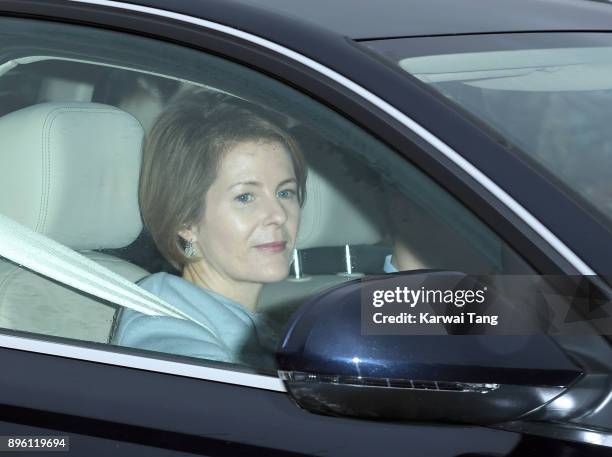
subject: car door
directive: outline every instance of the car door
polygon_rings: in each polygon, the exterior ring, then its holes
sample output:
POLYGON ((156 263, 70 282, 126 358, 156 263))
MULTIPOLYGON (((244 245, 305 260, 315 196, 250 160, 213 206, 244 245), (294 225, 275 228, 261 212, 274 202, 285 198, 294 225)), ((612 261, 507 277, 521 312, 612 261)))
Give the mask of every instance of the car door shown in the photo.
MULTIPOLYGON (((327 285, 338 271, 347 279, 357 274, 347 257, 352 243, 364 273, 376 272, 382 264, 388 215, 377 206, 397 183, 411 181, 421 193, 412 204, 419 208, 420 230, 415 239, 424 241, 424 252, 414 254, 415 267, 445 267, 476 272, 505 271, 502 250, 513 259, 513 268, 541 272, 575 272, 575 267, 480 183, 438 150, 417 128, 407 128, 367 91, 308 58, 234 28, 189 17, 126 5, 93 5, 59 2, 2 2, 5 37, 3 51, 5 115, 45 103, 100 103, 116 108, 137 119, 145 133, 170 96, 184 85, 205 85, 274 108, 310 152, 314 172, 335 184, 353 222, 373 223, 366 235, 355 229, 346 238, 333 223, 333 210, 329 215, 334 241, 304 243, 301 255, 305 273, 312 275, 311 284, 327 285), (423 232, 432 228, 440 231, 428 246, 423 232), (458 248, 438 250, 441 241, 458 248), (454 230, 439 229, 452 220, 454 230), (353 192, 357 198, 343 198, 353 192)), ((109 345, 103 340, 78 331, 72 308, 65 308, 59 318, 65 327, 6 327, 0 336, 2 360, 2 436, 69 436, 70 450, 78 455, 104 455, 111 452, 121 455, 180 455, 192 453, 208 455, 363 455, 369 454, 404 455, 409 450, 419 455, 507 455, 520 445, 521 433, 490 428, 457 425, 384 423, 314 415, 295 406, 278 377, 257 367, 232 365, 109 345)), ((116 258, 151 272, 170 268, 159 256, 150 257, 150 240, 138 237, 128 245, 104 245, 84 253, 96 261, 114 263, 116 258)), ((288 289, 268 291, 270 306, 286 306, 284 291, 289 290, 291 304, 280 312, 284 320, 301 299, 320 289, 288 285, 288 289)), ((376 60, 332 36, 336 52, 371 66, 376 60)), ((526 449, 557 445, 570 450, 577 446, 524 437, 526 449)), ((375 65, 380 79, 398 77, 391 69, 375 65)), ((465 132, 478 138, 466 122, 465 132)))

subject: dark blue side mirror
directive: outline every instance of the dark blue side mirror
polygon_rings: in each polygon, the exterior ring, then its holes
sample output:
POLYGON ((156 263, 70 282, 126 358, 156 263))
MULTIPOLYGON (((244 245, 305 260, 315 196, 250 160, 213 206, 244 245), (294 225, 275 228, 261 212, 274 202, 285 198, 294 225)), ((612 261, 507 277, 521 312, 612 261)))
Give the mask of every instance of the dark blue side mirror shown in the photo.
MULTIPOLYGON (((362 307, 364 289, 388 289, 389 281, 398 281, 395 274, 356 280, 341 284, 309 299, 294 316, 277 351, 279 372, 293 398, 301 407, 316 413, 391 420, 435 420, 484 424, 514 420, 542 406, 560 394, 582 375, 582 370, 571 361, 550 337, 544 334, 510 335, 475 334, 393 335, 364 334, 362 307)), ((421 271, 402 274, 402 283, 417 289, 425 282, 432 288, 444 289, 457 282, 459 272, 421 271)))

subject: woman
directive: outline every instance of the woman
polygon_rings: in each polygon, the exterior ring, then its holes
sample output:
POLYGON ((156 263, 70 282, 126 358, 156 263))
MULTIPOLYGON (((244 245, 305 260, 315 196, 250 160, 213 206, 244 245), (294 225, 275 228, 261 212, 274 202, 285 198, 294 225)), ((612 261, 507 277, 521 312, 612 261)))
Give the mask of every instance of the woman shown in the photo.
POLYGON ((144 222, 160 251, 181 273, 181 277, 159 272, 146 278, 139 284, 204 325, 169 317, 152 317, 127 309, 121 316, 113 339, 116 344, 164 352, 248 365, 263 368, 270 367, 273 341, 270 331, 255 309, 263 284, 282 280, 287 276, 298 227, 301 207, 305 197, 306 165, 296 142, 266 111, 245 101, 223 94, 202 91, 185 95, 168 107, 156 122, 144 146, 139 193, 140 206, 144 222))

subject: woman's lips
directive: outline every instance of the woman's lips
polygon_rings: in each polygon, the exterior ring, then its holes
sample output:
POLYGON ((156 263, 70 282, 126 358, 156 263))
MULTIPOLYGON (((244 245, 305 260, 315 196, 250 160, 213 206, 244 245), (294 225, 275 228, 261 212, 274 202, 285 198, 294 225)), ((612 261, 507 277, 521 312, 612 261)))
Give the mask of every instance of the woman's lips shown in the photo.
POLYGON ((259 250, 261 251, 273 253, 280 252, 284 251, 286 248, 287 242, 274 242, 270 243, 267 243, 254 246, 259 250))

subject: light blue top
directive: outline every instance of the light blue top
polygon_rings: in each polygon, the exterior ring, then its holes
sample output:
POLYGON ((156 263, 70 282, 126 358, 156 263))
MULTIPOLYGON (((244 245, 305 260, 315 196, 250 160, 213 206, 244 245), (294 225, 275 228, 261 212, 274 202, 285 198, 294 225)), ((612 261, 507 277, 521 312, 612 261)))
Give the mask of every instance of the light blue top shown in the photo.
POLYGON ((400 271, 391 263, 392 261, 392 255, 387 255, 385 258, 383 269, 385 273, 392 273, 400 271))
POLYGON ((246 365, 254 368, 267 369, 274 369, 273 355, 276 342, 276 336, 261 314, 250 312, 241 305, 217 293, 200 287, 180 277, 165 273, 155 273, 141 281, 139 285, 199 322, 207 326, 210 331, 192 321, 165 316, 150 316, 125 308, 120 315, 113 339, 114 344, 167 353, 246 365))

